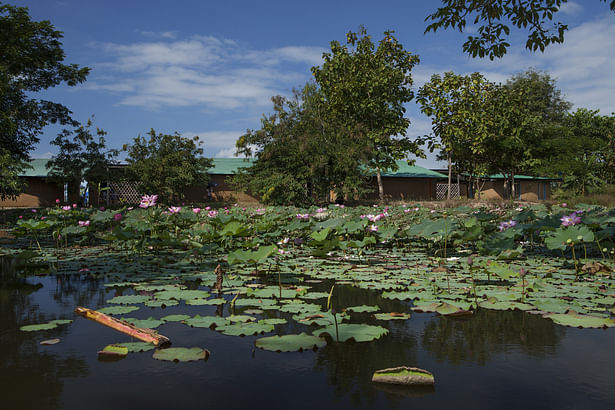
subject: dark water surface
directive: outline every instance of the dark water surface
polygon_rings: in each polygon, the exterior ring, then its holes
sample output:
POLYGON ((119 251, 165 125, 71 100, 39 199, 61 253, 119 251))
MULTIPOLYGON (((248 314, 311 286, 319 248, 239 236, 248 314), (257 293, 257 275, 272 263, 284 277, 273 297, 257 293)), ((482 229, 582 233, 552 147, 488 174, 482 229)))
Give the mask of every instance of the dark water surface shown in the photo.
MULTIPOLYGON (((390 334, 375 342, 348 344, 331 344, 315 352, 275 353, 253 348, 256 336, 244 337, 225 336, 209 329, 194 329, 180 323, 166 323, 156 330, 169 337, 177 347, 204 347, 212 352, 208 361, 172 363, 152 359, 152 352, 132 353, 118 362, 100 362, 96 352, 108 344, 131 341, 129 337, 72 314, 75 306, 102 307, 116 292, 104 287, 103 281, 80 275, 17 277, 11 265, 3 261, 0 280, 0 409, 259 409, 404 409, 408 408, 437 409, 467 408, 478 409, 615 409, 615 330, 574 329, 555 325, 551 321, 519 312, 479 311, 472 319, 463 321, 446 319, 430 314, 414 314, 410 320, 387 322, 390 334), (418 366, 434 373, 436 382, 434 391, 387 390, 371 384, 373 370, 399 365, 418 366), (26 332, 18 330, 21 325, 46 322, 54 319, 74 319, 73 323, 48 331, 26 332), (41 346, 40 341, 57 337, 63 339, 59 345, 41 346)), ((340 291, 338 305, 379 304, 384 311, 408 311, 407 304, 384 299, 363 290, 347 287, 340 291)), ((145 318, 178 313, 211 315, 215 306, 186 306, 182 304, 162 310, 144 307, 126 316, 145 318)), ((275 328, 281 334, 307 330, 291 324, 275 328)))

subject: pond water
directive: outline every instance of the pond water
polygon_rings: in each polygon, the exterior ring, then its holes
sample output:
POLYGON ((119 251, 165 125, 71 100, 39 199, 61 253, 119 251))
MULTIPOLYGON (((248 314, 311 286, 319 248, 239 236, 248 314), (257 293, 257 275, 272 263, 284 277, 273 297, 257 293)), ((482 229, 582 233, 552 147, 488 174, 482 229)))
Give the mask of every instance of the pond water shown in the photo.
MULTIPOLYGON (((531 408, 550 409, 613 409, 615 402, 615 331, 562 327, 544 318, 515 311, 479 311, 470 320, 453 320, 426 313, 412 313, 411 320, 381 322, 391 333, 374 342, 330 344, 316 351, 278 353, 255 349, 256 336, 240 337, 226 336, 210 329, 192 328, 178 322, 162 324, 157 330, 172 340, 174 346, 207 348, 212 354, 207 361, 177 363, 154 360, 151 352, 131 353, 124 359, 112 362, 98 360, 97 351, 109 344, 130 341, 129 337, 73 314, 75 306, 101 307, 116 293, 115 289, 104 286, 104 280, 85 273, 67 275, 21 276, 13 260, 0 260, 0 390, 3 409, 56 409, 165 408, 190 409, 213 408, 235 409, 256 408, 283 409, 373 409, 440 408, 507 409, 531 408), (371 383, 371 376, 374 370, 400 365, 415 366, 429 370, 435 375, 436 384, 433 390, 384 389, 371 383), (75 319, 72 323, 48 331, 26 332, 18 330, 21 325, 46 322, 53 319, 75 319), (40 341, 60 337, 59 345, 41 346, 40 341)), ((339 286, 336 303, 341 306, 378 304, 383 311, 408 311, 408 303, 381 298, 377 293, 348 286, 339 286)), ((141 318, 179 313, 194 314, 213 314, 217 306, 187 306, 182 303, 165 309, 144 307, 130 315, 141 318)), ((298 324, 277 325, 275 333, 281 334, 304 331, 298 324)), ((325 282, 314 286, 326 292, 331 285, 325 282)))

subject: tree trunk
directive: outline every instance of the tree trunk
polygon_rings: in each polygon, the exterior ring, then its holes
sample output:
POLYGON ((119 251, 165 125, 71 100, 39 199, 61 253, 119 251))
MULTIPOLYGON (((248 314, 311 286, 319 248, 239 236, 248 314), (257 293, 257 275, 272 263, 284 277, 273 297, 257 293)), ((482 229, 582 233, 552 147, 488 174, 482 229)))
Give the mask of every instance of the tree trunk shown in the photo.
POLYGON ((449 151, 448 156, 448 181, 447 196, 447 200, 451 200, 452 177, 452 166, 451 155, 449 151))
POLYGON ((380 202, 383 202, 384 200, 384 192, 382 183, 382 179, 380 167, 377 167, 377 181, 379 193, 379 198, 380 202))

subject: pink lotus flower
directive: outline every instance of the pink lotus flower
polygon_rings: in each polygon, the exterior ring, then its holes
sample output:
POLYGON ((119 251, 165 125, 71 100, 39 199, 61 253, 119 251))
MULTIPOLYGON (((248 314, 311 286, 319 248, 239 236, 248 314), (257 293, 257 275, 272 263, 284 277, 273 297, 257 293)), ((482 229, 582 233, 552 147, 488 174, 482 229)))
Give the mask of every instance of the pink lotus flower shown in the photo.
POLYGON ((158 198, 158 195, 143 195, 139 207, 143 208, 144 209, 155 206, 158 198))
POLYGON ((171 214, 175 214, 180 212, 182 208, 181 207, 171 206, 173 207, 169 207, 168 209, 171 214))
POLYGON ((378 230, 378 226, 376 225, 370 225, 368 228, 369 231, 372 232, 377 232, 378 230))
POLYGON ((218 211, 214 210, 212 210, 208 212, 208 217, 213 218, 217 216, 218 215, 218 211))
POLYGON ((75 203, 73 203, 72 206, 72 208, 77 208, 77 204, 75 203))
POLYGON ((576 212, 574 212, 569 215, 564 216, 560 219, 562 223, 560 224, 565 227, 566 227, 575 225, 581 223, 581 217, 576 214, 576 212))
POLYGON ((208 211, 212 208, 209 206, 208 206, 204 209, 208 211))
POLYGON ((21 215, 20 214, 18 218, 20 219, 23 219, 23 216, 21 215))
POLYGON ((100 211, 104 211, 105 209, 105 207, 100 207, 99 209, 100 211))
POLYGON ((122 220, 122 214, 120 213, 118 213, 114 215, 114 219, 117 223, 118 222, 122 220))
POLYGON ((296 218, 300 220, 309 220, 310 216, 309 213, 307 214, 296 214, 296 218))
POLYGON ((68 206, 64 206, 63 205, 62 210, 67 211, 68 211, 72 209, 71 206, 66 205, 68 206))
POLYGON ((192 210, 195 214, 199 214, 201 212, 201 208, 195 207, 197 208, 192 208, 192 210))
POLYGON ((38 210, 33 208, 31 211, 33 212, 31 213, 36 213, 37 211, 38 210))
POLYGON ((56 204, 60 204, 60 199, 56 199, 55 202, 56 204))
POLYGON ((79 226, 84 226, 86 227, 90 225, 90 220, 86 220, 86 221, 79 220, 78 222, 79 226))
POLYGON ((501 222, 498 226, 499 231, 501 232, 509 228, 513 227, 517 225, 517 222, 513 220, 508 220, 510 221, 505 221, 501 222))

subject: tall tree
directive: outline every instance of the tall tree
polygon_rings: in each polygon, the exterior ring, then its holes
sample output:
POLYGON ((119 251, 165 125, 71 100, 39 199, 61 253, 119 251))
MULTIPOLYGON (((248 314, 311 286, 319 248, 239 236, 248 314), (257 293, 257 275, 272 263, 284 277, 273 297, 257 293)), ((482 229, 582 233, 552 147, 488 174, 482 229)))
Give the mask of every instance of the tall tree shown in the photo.
POLYGON ((238 188, 256 195, 265 203, 280 204, 308 205, 314 202, 324 202, 328 200, 330 191, 334 191, 338 197, 361 195, 366 189, 366 180, 361 165, 366 163, 370 156, 356 136, 330 116, 321 94, 315 84, 307 84, 303 89, 295 92, 293 98, 289 99, 278 96, 272 98, 274 113, 263 117, 261 130, 250 130, 239 138, 236 144, 238 154, 249 156, 255 155, 256 159, 251 167, 238 174, 234 179, 234 183, 238 188))
POLYGON ((543 147, 563 132, 563 121, 571 104, 564 99, 554 80, 546 73, 531 69, 525 72, 515 75, 504 85, 499 85, 491 95, 486 111, 492 119, 490 126, 490 137, 488 141, 490 171, 503 173, 507 178, 507 186, 511 198, 515 198, 514 176, 520 172, 535 169, 541 165, 553 160, 551 155, 546 156, 543 147))
POLYGON ((348 32, 345 46, 336 41, 330 43, 331 51, 323 54, 324 62, 322 66, 312 67, 312 72, 321 90, 328 109, 333 116, 348 129, 356 130, 369 145, 367 148, 372 154, 370 166, 376 170, 380 201, 384 199, 381 175, 382 170, 397 169, 396 160, 403 159, 412 154, 423 157, 424 153, 420 148, 418 143, 405 136, 411 121, 404 116, 406 110, 404 104, 413 99, 411 70, 419 61, 418 56, 406 51, 394 36, 392 31, 386 31, 383 38, 376 48, 365 28, 361 26, 358 33, 348 32))
POLYGON ((134 138, 132 146, 127 144, 122 149, 129 154, 126 160, 129 165, 129 172, 132 178, 138 182, 138 189, 143 193, 159 195, 161 200, 176 201, 182 199, 185 188, 206 184, 209 179, 207 171, 213 164, 211 159, 203 157, 203 150, 200 146, 201 142, 199 137, 186 138, 176 133, 172 135, 157 133, 152 128, 149 133, 149 140, 140 136, 134 138))
MULTIPOLYGON (((426 27, 425 34, 431 31, 435 32, 440 28, 453 28, 463 32, 468 20, 474 24, 481 24, 478 30, 478 36, 468 36, 468 40, 463 45, 463 51, 475 57, 481 57, 487 56, 491 59, 504 57, 510 44, 506 41, 511 32, 508 23, 517 28, 529 31, 526 43, 526 48, 533 51, 539 50, 543 51, 550 43, 564 43, 564 34, 568 26, 558 21, 549 26, 555 15, 568 0, 442 0, 443 6, 427 17, 424 21, 434 21, 426 27)), ((610 0, 610 8, 615 12, 615 0, 610 0)), ((599 0, 605 3, 609 0, 599 0)))
POLYGON ((5 168, 6 175, 0 180, 0 197, 14 196, 19 193, 18 170, 26 166, 30 152, 38 141, 43 128, 50 123, 57 123, 74 126, 79 125, 71 117, 71 112, 64 105, 45 100, 32 98, 28 93, 41 91, 64 83, 71 87, 85 81, 90 69, 86 67, 81 68, 74 64, 67 65, 63 63, 65 56, 61 43, 62 33, 54 28, 48 20, 37 22, 31 20, 27 8, 8 5, 0 3, 0 155, 10 168, 5 168))
MULTIPOLYGON (((82 125, 73 130, 64 129, 51 143, 59 148, 59 153, 52 158, 47 164, 50 177, 60 184, 67 184, 69 196, 74 201, 78 197, 81 181, 85 180, 91 188, 96 187, 97 194, 102 183, 108 179, 108 166, 113 163, 113 159, 117 154, 117 150, 107 150, 104 136, 108 133, 97 127, 94 133, 92 129, 93 125, 92 119, 88 119, 86 126, 82 125)), ((98 204, 98 198, 93 198, 91 203, 98 204)))
POLYGON ((484 158, 486 152, 485 143, 489 135, 489 124, 491 120, 485 109, 493 84, 489 83, 480 73, 474 73, 468 76, 457 75, 452 72, 446 72, 442 78, 437 74, 433 75, 430 81, 419 89, 417 100, 421 107, 421 111, 432 118, 432 129, 439 142, 435 147, 441 148, 443 155, 448 161, 448 194, 446 198, 450 199, 452 181, 450 175, 454 163, 458 172, 468 172, 471 176, 483 174, 486 170, 484 158))

